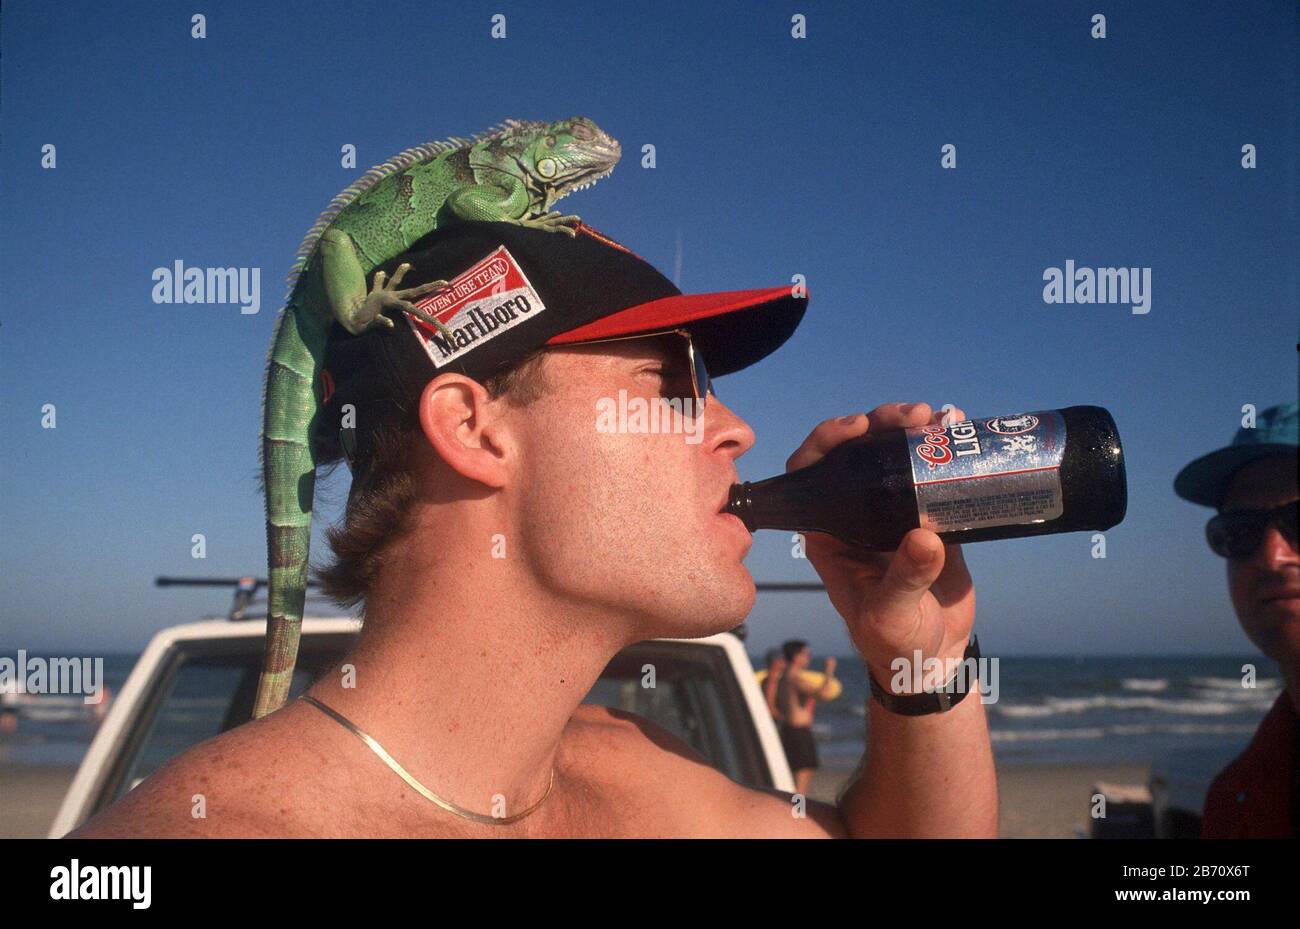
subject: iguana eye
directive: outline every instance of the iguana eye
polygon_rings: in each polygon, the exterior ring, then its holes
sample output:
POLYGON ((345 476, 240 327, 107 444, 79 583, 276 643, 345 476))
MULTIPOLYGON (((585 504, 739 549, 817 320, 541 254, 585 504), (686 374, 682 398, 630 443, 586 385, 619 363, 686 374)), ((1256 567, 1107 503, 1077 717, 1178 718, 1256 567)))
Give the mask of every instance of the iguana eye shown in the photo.
POLYGON ((537 164, 538 173, 544 178, 550 178, 556 175, 557 168, 556 160, 549 158, 543 158, 537 164))

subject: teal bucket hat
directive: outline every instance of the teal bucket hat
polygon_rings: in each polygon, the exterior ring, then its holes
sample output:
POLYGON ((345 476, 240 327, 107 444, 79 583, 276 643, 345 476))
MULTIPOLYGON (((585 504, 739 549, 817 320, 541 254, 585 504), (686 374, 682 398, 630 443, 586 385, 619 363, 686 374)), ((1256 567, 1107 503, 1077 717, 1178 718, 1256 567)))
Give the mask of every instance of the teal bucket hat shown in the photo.
POLYGON ((1300 415, 1300 401, 1271 407, 1258 415, 1255 427, 1239 429, 1230 445, 1194 460, 1180 471, 1174 481, 1175 492, 1181 497, 1197 504, 1219 508, 1232 477, 1239 469, 1255 460, 1276 455, 1296 455, 1298 448, 1298 419, 1300 415))

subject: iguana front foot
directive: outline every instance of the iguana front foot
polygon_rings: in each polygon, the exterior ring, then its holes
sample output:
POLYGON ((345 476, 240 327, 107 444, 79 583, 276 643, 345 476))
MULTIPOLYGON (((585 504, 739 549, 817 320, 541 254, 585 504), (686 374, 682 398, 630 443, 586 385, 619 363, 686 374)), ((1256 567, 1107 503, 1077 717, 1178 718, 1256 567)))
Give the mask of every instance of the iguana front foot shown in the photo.
POLYGON ((548 231, 564 232, 572 237, 576 236, 576 231, 571 225, 580 222, 580 217, 573 215, 562 215, 557 211, 550 211, 535 217, 527 217, 520 219, 511 219, 507 221, 524 226, 541 229, 548 231))
POLYGON ((340 321, 351 334, 358 335, 373 325, 383 325, 391 329, 394 325, 393 320, 384 314, 384 310, 393 308, 411 315, 435 327, 447 338, 452 338, 451 330, 433 316, 415 307, 410 300, 428 293, 442 290, 449 286, 449 282, 441 279, 430 281, 416 287, 397 291, 397 286, 412 265, 403 262, 395 271, 389 280, 383 270, 375 274, 371 290, 350 321, 340 321))

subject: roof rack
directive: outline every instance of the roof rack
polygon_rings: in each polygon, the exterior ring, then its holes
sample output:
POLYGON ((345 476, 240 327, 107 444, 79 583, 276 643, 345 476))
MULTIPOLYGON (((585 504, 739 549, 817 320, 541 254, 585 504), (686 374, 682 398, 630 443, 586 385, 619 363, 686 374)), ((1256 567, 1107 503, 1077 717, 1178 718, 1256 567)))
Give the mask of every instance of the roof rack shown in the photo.
MULTIPOLYGON (((174 577, 160 576, 155 579, 155 586, 160 587, 182 586, 187 587, 215 587, 234 588, 234 596, 231 607, 226 618, 230 621, 239 621, 261 617, 247 613, 259 591, 268 587, 268 579, 251 576, 233 578, 209 577, 174 577)), ((309 580, 305 586, 309 589, 320 587, 317 582, 309 580)), ((311 597, 307 599, 319 601, 328 598, 318 597, 311 597)))

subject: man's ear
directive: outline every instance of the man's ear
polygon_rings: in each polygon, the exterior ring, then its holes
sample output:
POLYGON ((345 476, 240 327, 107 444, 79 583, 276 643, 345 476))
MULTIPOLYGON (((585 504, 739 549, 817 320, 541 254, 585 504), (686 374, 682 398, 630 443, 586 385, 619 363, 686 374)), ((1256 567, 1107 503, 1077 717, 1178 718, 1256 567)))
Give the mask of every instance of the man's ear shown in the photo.
POLYGON ((510 457, 516 453, 517 446, 510 434, 511 425, 503 415, 505 402, 493 402, 481 384, 463 375, 448 372, 430 381, 421 393, 418 405, 418 420, 426 441, 447 466, 465 477, 493 488, 503 487, 508 481, 510 457))

